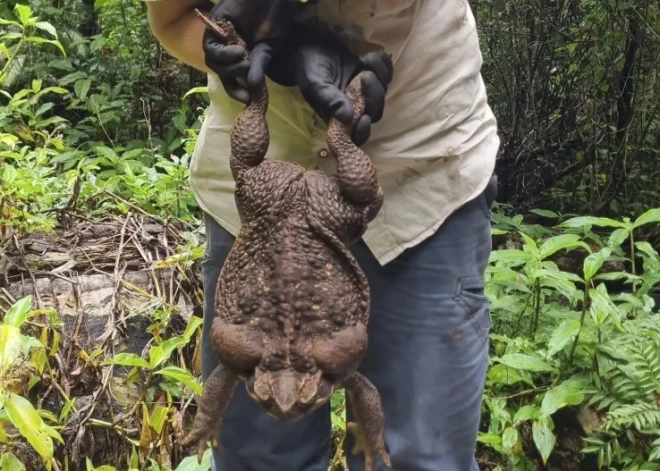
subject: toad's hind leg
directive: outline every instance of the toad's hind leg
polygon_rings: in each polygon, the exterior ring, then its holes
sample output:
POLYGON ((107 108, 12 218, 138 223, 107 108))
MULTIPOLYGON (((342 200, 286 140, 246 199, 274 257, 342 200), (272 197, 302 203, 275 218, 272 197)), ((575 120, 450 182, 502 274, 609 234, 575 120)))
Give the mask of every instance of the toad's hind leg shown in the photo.
POLYGON ((351 139, 352 129, 363 114, 365 107, 365 99, 362 92, 361 74, 353 79, 347 88, 346 93, 348 97, 354 104, 354 115, 352 123, 347 125, 333 118, 328 128, 327 137, 328 147, 337 160, 337 171, 342 191, 347 198, 355 203, 365 205, 367 209, 366 216, 368 221, 372 220, 382 207, 383 199, 383 193, 378 181, 375 167, 366 153, 356 146, 351 139))
POLYGON ((384 441, 384 418, 380 395, 374 385, 364 376, 357 372, 345 382, 344 386, 348 394, 351 406, 356 418, 356 423, 348 423, 347 428, 355 437, 355 445, 352 453, 364 452, 365 458, 365 471, 373 471, 374 460, 382 460, 386 467, 391 468, 391 460, 384 441))
POLYGON ((198 404, 198 410, 194 421, 193 428, 186 437, 181 440, 180 445, 185 446, 197 442, 198 444, 198 461, 202 461, 201 460, 206 440, 218 435, 222 421, 222 416, 232 397, 239 380, 238 376, 227 369, 224 365, 220 364, 207 379, 204 383, 202 397, 198 404))

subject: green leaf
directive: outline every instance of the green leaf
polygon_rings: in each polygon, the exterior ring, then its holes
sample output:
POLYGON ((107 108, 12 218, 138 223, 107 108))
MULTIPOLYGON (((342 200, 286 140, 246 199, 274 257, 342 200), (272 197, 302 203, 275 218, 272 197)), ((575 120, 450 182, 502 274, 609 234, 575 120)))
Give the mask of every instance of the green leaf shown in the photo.
POLYGON ((532 427, 533 437, 536 447, 540 453, 544 464, 546 463, 555 445, 556 441, 554 434, 550 428, 547 420, 541 420, 539 421, 534 421, 532 427))
POLYGON ((14 455, 11 453, 7 452, 0 455, 0 471, 25 471, 26 469, 23 463, 14 455))
POLYGON ((202 393, 202 387, 197 381, 191 373, 183 369, 177 367, 169 366, 157 371, 156 373, 170 378, 180 382, 187 386, 194 392, 199 395, 203 394, 202 393))
POLYGON ((144 359, 137 355, 132 353, 128 353, 124 352, 116 355, 112 358, 104 362, 103 364, 108 365, 115 365, 135 367, 150 369, 150 364, 144 359))
POLYGON ((12 325, 2 324, 0 326, 0 378, 7 371, 20 356, 22 351, 22 336, 18 328, 12 325))
POLYGON ((54 432, 49 431, 47 426, 29 401, 11 392, 4 406, 10 420, 23 436, 44 460, 49 463, 53 456, 53 443, 50 435, 54 432))
POLYGON ((524 354, 515 353, 513 354, 507 354, 502 357, 494 359, 497 361, 510 367, 529 371, 542 372, 544 371, 551 372, 556 369, 541 359, 540 358, 524 354))
POLYGON ((150 415, 149 420, 149 425, 159 434, 160 434, 167 418, 168 407, 158 405, 155 408, 150 415))
POLYGON ((183 337, 188 342, 198 327, 202 325, 204 320, 199 317, 195 316, 191 316, 189 322, 183 335, 183 337))
POLYGON ((554 219, 558 219, 560 216, 556 213, 552 211, 548 210, 540 209, 532 209, 534 210, 530 210, 530 213, 536 214, 540 216, 554 219))
POLYGON ((624 223, 608 218, 602 217, 584 216, 582 217, 578 217, 572 218, 560 224, 560 226, 570 228, 581 228, 587 226, 610 227, 625 228, 628 226, 624 223))
POLYGON ((644 213, 633 223, 633 227, 636 228, 651 223, 656 223, 660 222, 660 208, 655 208, 649 210, 644 213))
POLYGON ((3 162, 2 169, 2 179, 6 184, 8 186, 14 182, 18 175, 17 170, 11 165, 3 162))
POLYGON ((32 10, 29 6, 17 4, 15 7, 15 11, 21 22, 25 26, 31 25, 31 18, 32 10))
POLYGON ((530 385, 533 385, 532 379, 528 372, 512 368, 502 364, 497 364, 488 369, 488 381, 494 384, 513 385, 520 382, 524 382, 530 385))
POLYGON ((553 388, 546 392, 542 401, 541 408, 541 413, 542 417, 549 417, 558 410, 568 405, 578 405, 582 403, 584 399, 584 395, 578 387, 568 382, 565 382, 554 388, 553 388))
POLYGON ((629 237, 630 233, 627 229, 615 229, 610 236, 608 242, 608 246, 613 248, 619 246, 629 237))
POLYGON ((524 233, 523 232, 519 232, 519 233, 523 238, 525 242, 524 247, 525 251, 530 252, 533 256, 537 257, 540 255, 538 247, 536 243, 531 237, 524 233))
POLYGON ((595 274, 599 271, 603 264, 609 257, 612 251, 609 247, 604 247, 598 252, 589 255, 584 261, 584 265, 583 269, 585 278, 586 281, 591 280, 595 274))
POLYGON ((184 95, 184 99, 193 94, 208 94, 208 87, 202 86, 200 87, 196 87, 191 89, 184 95))
POLYGON ((544 242, 539 249, 542 259, 546 258, 560 250, 567 249, 572 249, 578 247, 586 248, 587 251, 591 251, 588 245, 580 240, 580 236, 577 234, 562 234, 549 239, 544 242))
POLYGON ((532 257, 530 253, 515 249, 504 249, 500 250, 495 250, 491 252, 490 258, 490 262, 493 263, 501 262, 507 265, 515 266, 524 264, 530 261, 532 257))
POLYGON ((211 448, 207 448, 204 453, 202 458, 201 463, 198 463, 197 456, 191 456, 184 458, 174 471, 209 471, 211 468, 211 456, 212 450, 211 448))
POLYGON ((55 27, 51 24, 49 22, 41 21, 42 22, 37 22, 35 25, 36 27, 45 31, 52 35, 56 40, 57 38, 57 33, 55 27))
POLYGON ((54 45, 61 51, 63 55, 66 55, 64 48, 58 40, 51 40, 40 37, 30 36, 31 37, 27 37, 24 39, 30 42, 41 43, 46 43, 54 45))
POLYGON ((548 355, 553 356, 571 342, 575 337, 580 328, 580 324, 579 320, 572 319, 570 320, 564 320, 553 333, 548 344, 548 355))
POLYGON ((507 427, 504 431, 502 438, 502 445, 506 448, 504 449, 510 450, 517 442, 519 437, 518 432, 515 428, 511 427, 507 427))
POLYGON ((74 85, 74 90, 76 94, 79 99, 84 99, 88 92, 91 85, 91 78, 87 78, 76 81, 74 85))
POLYGON ((149 350, 150 364, 152 369, 156 367, 164 361, 167 360, 175 349, 187 343, 186 339, 179 337, 175 337, 165 341, 160 345, 153 347, 149 350))
POLYGON ((656 258, 658 257, 658 253, 648 242, 644 241, 642 242, 636 242, 635 245, 636 247, 639 251, 644 253, 652 258, 656 258))
POLYGON ((531 405, 525 405, 518 410, 514 416, 513 420, 514 424, 516 424, 539 417, 539 411, 538 407, 531 405))
POLYGON ((24 322, 31 307, 32 297, 33 296, 29 295, 20 299, 14 304, 10 307, 5 316, 3 322, 6 325, 12 325, 18 328, 20 328, 24 322))

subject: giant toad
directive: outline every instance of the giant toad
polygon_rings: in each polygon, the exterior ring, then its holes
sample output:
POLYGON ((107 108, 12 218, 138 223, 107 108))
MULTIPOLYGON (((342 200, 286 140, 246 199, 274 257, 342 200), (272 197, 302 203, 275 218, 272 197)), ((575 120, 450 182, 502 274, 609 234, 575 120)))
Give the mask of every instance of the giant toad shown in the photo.
MULTIPOLYGON (((356 436, 355 451, 364 450, 367 471, 378 458, 391 467, 383 436, 384 420, 379 393, 370 381, 356 371, 366 351, 370 301, 367 279, 348 248, 364 234, 368 224, 381 208, 383 197, 372 161, 350 139, 352 128, 335 120, 329 123, 327 134, 328 149, 337 161, 337 172, 307 171, 297 164, 264 159, 270 142, 266 119, 268 92, 265 83, 234 121, 231 131, 230 167, 236 184, 235 199, 241 220, 241 230, 221 271, 215 302, 216 310, 211 332, 211 343, 221 363, 206 380, 192 431, 182 441, 183 445, 198 442, 200 458, 206 440, 217 436, 223 413, 239 381, 244 381, 251 398, 273 417, 282 421, 294 421, 326 403, 337 388, 344 387, 355 410, 356 422, 348 427, 356 436)), ((228 21, 220 21, 217 25, 202 17, 226 44, 246 45, 228 21)), ((363 111, 365 105, 359 75, 349 85, 346 93, 355 106, 355 123, 363 111)))

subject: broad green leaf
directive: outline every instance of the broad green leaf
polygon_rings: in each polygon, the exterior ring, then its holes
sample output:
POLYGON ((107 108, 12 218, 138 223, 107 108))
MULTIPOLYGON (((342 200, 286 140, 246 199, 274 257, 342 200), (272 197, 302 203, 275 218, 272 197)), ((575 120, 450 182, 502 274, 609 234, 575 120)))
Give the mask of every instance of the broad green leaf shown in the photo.
POLYGON ((507 265, 513 266, 525 264, 533 258, 530 253, 515 249, 503 249, 501 250, 496 250, 491 252, 490 258, 490 262, 493 263, 501 262, 507 265))
POLYGON ((640 216, 633 224, 635 228, 651 223, 660 223, 660 208, 654 208, 647 211, 640 216))
POLYGON ((519 370, 519 369, 509 367, 503 364, 494 364, 488 371, 488 381, 493 384, 512 385, 522 382, 533 385, 532 379, 528 372, 519 370))
POLYGON ((25 471, 26 469, 23 463, 14 455, 11 453, 7 452, 0 455, 0 471, 25 471))
POLYGON ((10 420, 13 424, 43 459, 46 465, 50 470, 50 461, 53 456, 53 443, 46 425, 40 416, 28 400, 18 395, 11 393, 4 406, 10 420))
POLYGON ((175 349, 186 344, 187 340, 180 337, 175 337, 165 341, 160 345, 153 347, 149 350, 150 364, 152 369, 154 368, 169 358, 175 349))
POLYGON ((610 236, 608 242, 608 246, 613 248, 619 246, 629 237, 630 233, 627 229, 615 229, 610 236))
POLYGON ((563 321, 553 333, 548 344, 548 354, 552 356, 561 350, 574 339, 580 327, 580 321, 572 319, 563 321))
POLYGON ((184 99, 193 94, 208 94, 208 87, 202 86, 200 87, 196 87, 191 89, 184 95, 184 99))
POLYGON ((609 218, 601 217, 586 216, 582 216, 569 219, 560 224, 560 226, 570 228, 579 228, 587 226, 610 227, 625 228, 628 226, 624 223, 609 218))
POLYGON ((608 247, 604 247, 599 251, 589 255, 584 261, 584 265, 583 270, 586 281, 591 280, 595 274, 599 271, 603 264, 606 260, 611 254, 612 250, 608 247))
POLYGON ((652 258, 656 258, 658 257, 658 253, 648 242, 642 241, 644 242, 636 242, 635 245, 638 250, 644 253, 652 258))
POLYGON ((580 236, 577 234, 564 234, 555 236, 545 241, 539 249, 542 260, 550 256, 560 250, 571 249, 578 247, 584 248, 590 252, 590 249, 588 245, 580 240, 580 236))
POLYGON ((18 4, 15 7, 15 11, 21 22, 25 26, 31 25, 32 10, 29 6, 18 4))
MULTIPOLYGON (((7 20, 2 18, 0 18, 0 25, 10 25, 15 26, 20 28, 22 26, 21 23, 14 21, 7 20)), ((8 56, 9 56, 9 54, 5 54, 8 56)))
POLYGON ((188 341, 189 341, 192 336, 198 327, 203 324, 203 320, 199 317, 195 316, 191 316, 190 320, 182 337, 188 341))
POLYGON ((150 415, 149 420, 149 425, 159 434, 160 434, 167 418, 168 407, 162 406, 160 405, 155 407, 155 408, 150 415))
POLYGON ((198 463, 197 456, 191 456, 184 458, 174 471, 209 471, 211 467, 212 448, 207 448, 204 453, 202 458, 201 463, 198 463))
POLYGON ((522 232, 518 232, 523 238, 525 242, 525 245, 523 246, 525 251, 529 252, 535 257, 539 257, 540 253, 538 247, 536 243, 531 237, 526 234, 522 232))
POLYGON ((541 406, 541 413, 543 417, 549 417, 558 410, 568 405, 578 405, 582 403, 584 399, 584 394, 574 385, 568 382, 562 383, 556 387, 551 389, 545 393, 541 406))
POLYGON ((3 322, 6 325, 12 325, 16 327, 20 328, 24 322, 31 307, 32 300, 32 296, 29 295, 20 299, 10 307, 5 316, 3 322))
POLYGON ((16 360, 20 357, 22 349, 22 335, 17 327, 12 325, 0 324, 0 378, 7 371, 16 360))
POLYGON ((501 439, 499 435, 492 433, 485 433, 479 432, 477 439, 478 442, 491 445, 498 445, 501 443, 501 439))
POLYGON ((519 437, 518 432, 515 428, 511 427, 507 427, 504 431, 502 437, 502 445, 509 451, 517 442, 519 437))
POLYGON ((551 372, 555 370, 555 368, 541 359, 540 358, 529 355, 517 353, 507 354, 494 360, 513 368, 516 368, 528 371, 542 372, 544 371, 551 372))
POLYGON ((137 355, 132 353, 128 353, 124 352, 116 355, 112 358, 102 363, 106 365, 110 364, 123 366, 138 367, 149 369, 151 365, 146 360, 137 355))
POLYGON ((555 445, 556 441, 554 434, 550 428, 547 420, 541 420, 539 421, 534 421, 532 427, 533 437, 536 447, 540 453, 544 464, 546 463, 555 445))
POLYGON ((172 366, 167 366, 167 367, 160 369, 156 373, 173 379, 182 383, 189 388, 198 395, 202 394, 202 387, 199 383, 190 372, 180 368, 172 366))
POLYGON ((18 175, 17 170, 11 165, 3 162, 2 169, 1 180, 8 186, 13 183, 18 175))
POLYGON ((79 99, 84 99, 88 92, 91 85, 91 78, 86 78, 77 81, 74 85, 74 90, 76 94, 79 99))
POLYGON ((57 38, 57 33, 55 27, 51 24, 49 22, 41 21, 42 22, 37 22, 35 25, 36 27, 45 31, 52 35, 56 40, 57 38))
POLYGON ((548 210, 540 209, 532 209, 534 210, 530 210, 530 213, 536 214, 545 217, 554 219, 558 219, 560 216, 556 213, 552 211, 548 210))
POLYGON ((536 406, 530 405, 525 405, 518 410, 514 416, 513 420, 515 424, 529 420, 536 419, 539 415, 539 410, 536 406))
POLYGON ((31 37, 27 37, 24 39, 30 42, 41 43, 46 43, 54 45, 61 51, 63 55, 67 55, 63 47, 59 41, 57 40, 51 40, 40 37, 30 36, 31 37))

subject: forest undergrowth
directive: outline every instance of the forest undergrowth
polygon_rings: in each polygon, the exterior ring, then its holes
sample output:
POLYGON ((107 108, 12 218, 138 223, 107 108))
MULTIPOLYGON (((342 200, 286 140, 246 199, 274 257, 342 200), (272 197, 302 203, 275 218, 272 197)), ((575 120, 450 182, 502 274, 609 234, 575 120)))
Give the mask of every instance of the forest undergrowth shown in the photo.
MULTIPOLYGON (((20 2, 0 16, 0 341, 0 471, 51 470, 208 471, 209 451, 199 465, 192 449, 180 450, 175 433, 189 426, 200 391, 201 263, 204 257, 204 236, 199 211, 188 184, 188 166, 207 103, 206 90, 193 76, 171 74, 168 86, 181 92, 162 101, 135 98, 148 86, 158 93, 152 67, 130 64, 120 73, 101 57, 110 54, 136 55, 111 28, 88 38, 58 29, 37 10, 20 2), (58 282, 74 306, 41 295, 58 282), (98 314, 85 327, 85 340, 78 336, 88 309, 98 314), (151 114, 160 114, 168 120, 160 129, 154 129, 151 114), (101 301, 91 299, 85 290, 102 292, 101 301), (128 125, 126 115, 144 117, 128 125)), ((486 274, 486 293, 491 303, 490 360, 477 453, 482 470, 660 470, 660 253, 660 207, 632 205, 630 213, 593 216, 538 207, 519 215, 514 205, 495 203, 492 213, 493 250, 486 274)), ((332 398, 333 450, 328 470, 346 470, 341 446, 345 433, 344 397, 340 391, 332 398)), ((135 3, 96 2, 96 8, 110 24, 145 21, 135 3)), ((159 70, 174 71, 166 62, 159 70)))

